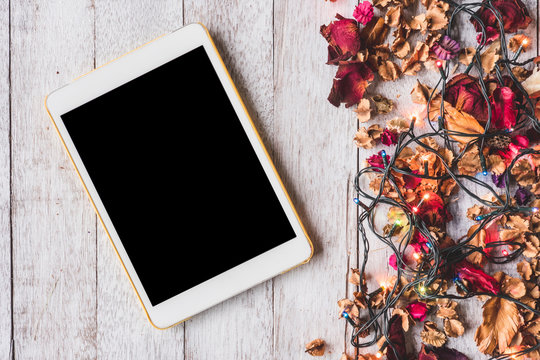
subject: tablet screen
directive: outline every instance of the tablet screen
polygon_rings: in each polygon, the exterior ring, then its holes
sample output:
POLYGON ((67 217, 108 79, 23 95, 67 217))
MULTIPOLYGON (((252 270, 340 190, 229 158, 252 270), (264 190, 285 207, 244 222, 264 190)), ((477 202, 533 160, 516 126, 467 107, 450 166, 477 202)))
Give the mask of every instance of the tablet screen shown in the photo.
POLYGON ((152 304, 156 305, 196 285, 296 237, 295 233, 262 167, 205 51, 201 46, 61 116, 77 150, 152 304))

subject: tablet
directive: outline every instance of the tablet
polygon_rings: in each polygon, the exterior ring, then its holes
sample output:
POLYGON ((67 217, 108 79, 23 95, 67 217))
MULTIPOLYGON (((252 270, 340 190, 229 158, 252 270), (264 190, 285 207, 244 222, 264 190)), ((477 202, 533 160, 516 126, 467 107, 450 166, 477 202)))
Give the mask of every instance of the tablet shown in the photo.
POLYGON ((313 248, 226 69, 206 29, 201 24, 192 24, 160 38, 98 69, 51 93, 46 100, 46 106, 87 193, 121 261, 151 323, 161 329, 172 326, 226 299, 309 260, 313 248))

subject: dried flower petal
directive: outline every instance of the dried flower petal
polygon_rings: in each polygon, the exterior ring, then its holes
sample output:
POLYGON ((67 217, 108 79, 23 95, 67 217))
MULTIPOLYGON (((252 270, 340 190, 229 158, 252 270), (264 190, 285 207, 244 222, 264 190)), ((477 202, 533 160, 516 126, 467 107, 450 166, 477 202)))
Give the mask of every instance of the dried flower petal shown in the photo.
POLYGON ((398 133, 394 131, 385 128, 381 135, 381 143, 388 146, 397 144, 398 137, 398 133))
POLYGON ((382 79, 382 80, 387 81, 394 81, 400 76, 401 72, 400 68, 398 65, 391 61, 388 60, 381 63, 378 68, 378 72, 382 79))
POLYGON ((373 5, 368 1, 363 1, 358 4, 354 10, 353 15, 353 16, 357 21, 363 25, 366 25, 373 17, 374 13, 373 9, 373 5))
POLYGON ((492 126, 497 129, 510 129, 516 124, 517 118, 517 110, 515 106, 515 95, 511 88, 507 87, 499 87, 494 90, 491 98, 492 116, 492 126))
POLYGON ((466 47, 468 48, 463 48, 460 53, 459 56, 458 61, 467 66, 471 63, 473 59, 476 52, 475 48, 471 47, 466 47))
POLYGON ((532 42, 531 38, 523 34, 516 34, 509 40, 508 47, 512 52, 517 52, 520 47, 521 47, 522 51, 525 52, 532 46, 532 42))
POLYGON ((336 14, 336 21, 331 22, 328 26, 324 25, 320 26, 320 33, 328 41, 328 60, 327 64, 336 64, 340 61, 346 60, 355 55, 359 51, 361 47, 360 32, 356 22, 354 19, 347 19, 339 14, 336 14))
POLYGON ((326 345, 323 339, 316 339, 306 344, 305 348, 306 348, 305 352, 313 356, 323 356, 325 351, 325 347, 326 345))
POLYGON ((516 191, 514 198, 516 199, 516 203, 521 206, 523 206, 527 204, 530 200, 532 196, 532 194, 527 188, 523 187, 519 187, 516 191))
POLYGON ((376 95, 372 97, 372 99, 375 104, 376 110, 378 114, 386 114, 390 112, 393 108, 393 104, 394 105, 392 101, 386 98, 381 95, 376 95))
POLYGON ((407 306, 407 310, 411 316, 414 320, 423 321, 424 321, 427 315, 428 308, 426 304, 422 302, 418 301, 414 301, 407 306))
POLYGON ((458 42, 450 38, 449 36, 445 35, 441 41, 435 42, 431 48, 438 58, 442 60, 448 60, 453 58, 457 56, 460 50, 460 46, 458 42))
MULTIPOLYGON (((532 74, 522 83, 523 88, 525 89, 531 98, 536 98, 540 97, 540 70, 536 67, 535 67, 532 74)), ((540 103, 538 101, 537 106, 537 108, 540 103)))
POLYGON ((374 78, 373 73, 365 63, 352 61, 345 63, 339 65, 333 84, 331 91, 328 97, 329 102, 333 105, 337 107, 343 102, 347 108, 359 103, 363 96, 366 88, 374 78))
POLYGON ((402 17, 402 5, 397 5, 399 6, 389 7, 385 15, 385 22, 388 26, 393 27, 397 27, 400 25, 402 17))
POLYGON ((458 337, 464 334, 464 327, 460 320, 454 319, 448 319, 448 318, 444 320, 444 330, 447 336, 452 337, 458 337))
POLYGON ((370 119, 371 115, 371 112, 370 103, 368 99, 361 99, 357 106, 357 108, 353 111, 357 114, 357 118, 359 122, 366 122, 370 119))
POLYGON ((446 335, 442 331, 438 330, 436 324, 428 321, 424 324, 424 328, 420 335, 423 342, 430 345, 437 347, 441 347, 446 343, 447 339, 446 335))
MULTIPOLYGON (((497 9, 502 17, 505 33, 514 33, 519 29, 526 29, 532 20, 530 17, 526 7, 520 0, 494 0, 489 3, 497 9)), ((499 28, 499 23, 497 17, 489 8, 482 6, 477 11, 475 14, 480 20, 484 26, 488 26, 497 29, 499 28)), ((472 16, 470 22, 474 25, 477 32, 481 32, 482 25, 474 18, 472 16)))

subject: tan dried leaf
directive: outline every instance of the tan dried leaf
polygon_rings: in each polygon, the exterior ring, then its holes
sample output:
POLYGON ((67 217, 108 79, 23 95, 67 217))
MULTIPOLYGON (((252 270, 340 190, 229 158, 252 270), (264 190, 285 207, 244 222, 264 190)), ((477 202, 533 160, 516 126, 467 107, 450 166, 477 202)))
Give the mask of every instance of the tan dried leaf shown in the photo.
POLYGON ((447 336, 452 337, 458 337, 464 334, 464 327, 460 320, 454 319, 448 319, 448 318, 444 320, 444 330, 447 336))
MULTIPOLYGON (((482 228, 472 239, 469 243, 470 245, 482 248, 485 248, 486 230, 482 228)), ((481 266, 485 263, 485 259, 481 252, 472 252, 467 258, 468 261, 476 265, 481 265, 481 266)), ((476 224, 471 227, 468 232, 467 237, 469 238, 473 235, 475 231, 477 231, 481 224, 476 224)))
POLYGON ((386 128, 392 131, 399 133, 407 131, 410 127, 410 125, 409 121, 403 118, 396 117, 386 122, 386 128))
POLYGON ((306 344, 305 348, 306 348, 305 352, 313 356, 323 356, 325 351, 325 347, 326 345, 323 339, 316 339, 306 344))
POLYGON ((492 172, 497 175, 499 175, 503 174, 506 170, 506 165, 504 161, 501 156, 494 154, 492 155, 488 155, 486 158, 486 165, 488 169, 492 172))
POLYGON ((457 319, 457 313, 455 309, 457 307, 457 303, 456 301, 452 301, 448 299, 438 299, 436 303, 440 306, 436 314, 436 316, 442 318, 457 319))
POLYGON ((532 42, 531 38, 523 34, 516 34, 509 40, 508 47, 512 52, 516 53, 520 47, 521 46, 522 47, 522 51, 525 52, 531 47, 532 43, 532 42))
POLYGON ((473 146, 465 152, 465 153, 462 157, 458 162, 458 168, 461 174, 464 175, 474 176, 483 170, 482 169, 479 157, 479 152, 477 147, 473 146))
POLYGON ((480 59, 483 70, 486 73, 490 73, 493 69, 495 65, 496 61, 498 61, 500 57, 500 41, 496 40, 488 46, 484 52, 480 55, 480 59))
MULTIPOLYGON (((475 118, 467 113, 458 110, 445 101, 444 106, 446 126, 449 131, 455 131, 461 133, 476 135, 482 134, 484 133, 484 129, 475 118)), ((475 139, 472 137, 461 136, 455 135, 449 135, 454 139, 463 144, 466 144, 475 139)))
POLYGON ((370 120, 371 114, 371 109, 369 100, 365 98, 364 98, 362 99, 361 99, 357 106, 357 107, 354 111, 357 115, 359 122, 366 122, 370 120))
POLYGON ((466 47, 468 48, 463 48, 460 52, 458 59, 461 63, 467 66, 471 63, 476 53, 476 51, 474 47, 466 47))
POLYGON ((493 354, 496 349, 500 353, 504 353, 516 334, 521 323, 521 319, 517 306, 514 302, 503 299, 504 298, 492 297, 483 306, 483 322, 476 331, 474 338, 480 351, 485 354, 493 354))
POLYGON ((372 97, 373 102, 375 103, 375 107, 378 114, 386 114, 390 112, 393 108, 394 104, 391 100, 386 98, 381 95, 376 95, 372 97))
POLYGON ((505 276, 504 280, 501 283, 501 291, 506 294, 516 299, 522 298, 526 293, 526 289, 525 285, 522 280, 509 276, 505 276))
POLYGON ((388 60, 381 63, 378 68, 378 72, 381 77, 384 81, 394 81, 400 76, 401 72, 401 71, 398 65, 391 61, 388 60))
POLYGON ((383 43, 389 31, 389 27, 385 23, 384 18, 380 17, 374 16, 371 21, 367 23, 365 27, 361 30, 360 36, 363 44, 368 48, 372 48, 383 43))
POLYGON ((426 18, 427 26, 428 30, 432 31, 436 31, 441 30, 446 28, 448 24, 448 18, 446 15, 446 10, 448 10, 448 6, 444 3, 440 1, 436 1, 431 4, 426 13, 426 18))
POLYGON ((446 335, 438 329, 435 323, 429 321, 425 321, 423 331, 420 333, 421 339, 424 343, 437 347, 441 347, 446 343, 447 339, 446 335))
POLYGON ((357 147, 361 147, 365 149, 369 149, 373 148, 376 144, 375 140, 369 136, 367 129, 365 127, 361 127, 356 133, 354 138, 353 140, 357 147))
POLYGON ((524 186, 532 185, 536 182, 536 178, 535 173, 527 160, 522 158, 517 161, 511 171, 511 173, 515 178, 519 185, 524 186))
POLYGON ((426 14, 424 13, 418 14, 420 15, 415 16, 411 19, 410 24, 411 29, 420 31, 424 34, 426 32, 428 27, 428 23, 426 19, 426 14))
POLYGON ((397 57, 400 59, 404 58, 409 54, 410 50, 410 45, 408 41, 404 38, 400 37, 396 37, 393 42, 391 48, 392 53, 397 57))
POLYGON ((526 80, 532 73, 532 71, 527 70, 524 68, 519 66, 516 66, 512 67, 512 73, 520 83, 526 80))
POLYGON ((408 312, 406 309, 396 308, 392 311, 392 316, 397 315, 401 317, 403 331, 407 332, 409 329, 410 325, 414 325, 415 324, 414 320, 410 317, 408 312))
MULTIPOLYGON (((533 70, 532 74, 522 83, 522 85, 527 92, 531 98, 536 98, 540 96, 540 71, 537 66, 533 70)), ((538 104, 540 104, 540 102, 537 103, 537 107, 538 109, 538 104)))
POLYGON ((517 271, 524 280, 531 280, 532 274, 533 276, 533 271, 531 265, 528 261, 524 260, 523 260, 517 264, 517 271))
MULTIPOLYGON (((421 104, 427 104, 429 98, 433 90, 431 88, 417 80, 417 82, 411 93, 412 102, 414 103, 421 104)), ((436 94, 435 92, 434 95, 436 94)))
POLYGON ((429 48, 426 44, 421 42, 417 42, 417 44, 411 56, 402 62, 402 70, 403 74, 410 75, 414 75, 422 68, 422 63, 426 61, 429 57, 429 48))
POLYGON ((396 5, 398 6, 389 7, 385 15, 385 24, 386 24, 391 27, 397 27, 400 25, 402 18, 403 11, 402 10, 402 6, 400 5, 396 5))

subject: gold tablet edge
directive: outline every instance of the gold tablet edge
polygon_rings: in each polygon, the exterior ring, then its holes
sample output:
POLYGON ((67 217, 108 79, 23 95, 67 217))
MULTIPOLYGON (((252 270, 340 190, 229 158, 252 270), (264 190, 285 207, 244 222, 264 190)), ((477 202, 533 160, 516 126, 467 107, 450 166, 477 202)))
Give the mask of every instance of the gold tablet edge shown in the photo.
MULTIPOLYGON (((202 26, 205 31, 232 86, 252 127, 261 145, 275 175, 298 221, 311 249, 310 254, 307 258, 298 264, 280 273, 283 274, 309 262, 313 256, 314 252, 314 246, 304 226, 276 169, 261 138, 233 81, 213 40, 208 30, 205 25, 199 22, 198 24, 202 26)), ((193 316, 187 318, 179 321, 169 326, 161 328, 154 324, 132 280, 104 222, 94 202, 66 144, 51 114, 47 105, 47 100, 49 95, 47 95, 44 100, 46 111, 64 147, 82 185, 102 226, 103 227, 112 246, 123 268, 138 299, 142 306, 148 320, 153 327, 159 330, 165 330, 176 326, 192 318, 193 316)), ((123 54, 88 72, 72 80, 75 81, 91 73, 96 70, 117 60, 155 41, 168 34, 164 34, 134 49, 123 54)))

